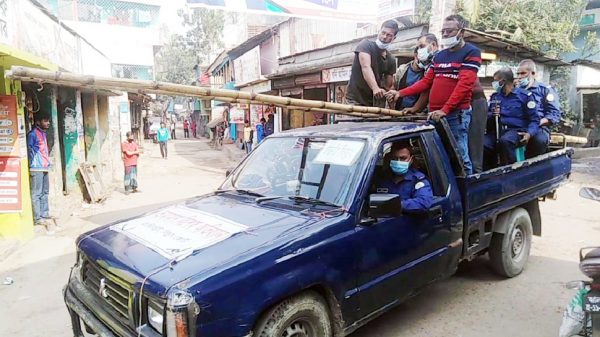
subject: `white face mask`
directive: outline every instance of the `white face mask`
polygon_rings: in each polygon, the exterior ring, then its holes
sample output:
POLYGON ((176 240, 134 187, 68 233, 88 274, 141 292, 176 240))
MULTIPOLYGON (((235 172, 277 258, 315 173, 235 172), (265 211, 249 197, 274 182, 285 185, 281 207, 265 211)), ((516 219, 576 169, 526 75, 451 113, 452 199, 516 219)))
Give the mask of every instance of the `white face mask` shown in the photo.
POLYGON ((441 45, 446 49, 452 48, 459 44, 461 40, 459 39, 458 35, 455 36, 447 38, 442 38, 441 41, 441 45))
POLYGON ((428 49, 428 47, 423 47, 425 48, 419 48, 417 51, 417 57, 420 62, 427 62, 431 54, 428 49))
POLYGON ((378 39, 376 39, 376 43, 378 48, 384 50, 388 50, 391 44, 392 43, 385 43, 381 41, 378 39))

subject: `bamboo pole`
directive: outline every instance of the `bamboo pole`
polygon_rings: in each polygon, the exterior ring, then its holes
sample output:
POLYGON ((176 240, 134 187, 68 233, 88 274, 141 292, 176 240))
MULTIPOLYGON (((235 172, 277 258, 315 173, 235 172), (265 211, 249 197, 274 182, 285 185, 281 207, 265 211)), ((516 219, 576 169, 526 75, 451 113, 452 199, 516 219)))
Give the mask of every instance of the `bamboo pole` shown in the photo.
POLYGON ((394 110, 375 107, 355 106, 321 101, 300 99, 223 89, 217 89, 145 80, 114 78, 86 75, 57 71, 50 71, 25 67, 14 66, 5 73, 5 77, 25 81, 47 83, 69 86, 102 89, 130 91, 136 92, 198 97, 222 100, 242 100, 264 104, 271 104, 286 108, 295 107, 313 109, 307 111, 316 111, 363 117, 372 115, 381 116, 406 116, 402 112, 394 110))

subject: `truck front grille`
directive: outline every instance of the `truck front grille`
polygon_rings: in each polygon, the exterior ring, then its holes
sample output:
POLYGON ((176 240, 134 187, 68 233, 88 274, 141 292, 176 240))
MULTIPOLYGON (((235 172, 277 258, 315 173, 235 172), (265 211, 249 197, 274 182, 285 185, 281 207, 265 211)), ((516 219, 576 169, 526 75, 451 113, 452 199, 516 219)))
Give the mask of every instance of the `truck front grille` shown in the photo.
POLYGON ((129 322, 129 300, 131 297, 131 290, 124 285, 127 284, 113 275, 89 262, 90 261, 85 261, 83 267, 83 282, 91 291, 99 296, 99 298, 107 303, 119 317, 114 317, 125 323, 129 322))

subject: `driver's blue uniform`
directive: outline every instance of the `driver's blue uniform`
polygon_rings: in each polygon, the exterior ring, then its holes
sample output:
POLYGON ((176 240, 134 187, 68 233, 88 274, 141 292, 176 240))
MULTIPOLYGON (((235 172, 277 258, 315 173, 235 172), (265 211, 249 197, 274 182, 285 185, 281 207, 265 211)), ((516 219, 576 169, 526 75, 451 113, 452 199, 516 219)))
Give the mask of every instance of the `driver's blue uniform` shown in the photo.
POLYGON ((430 183, 425 175, 421 172, 411 167, 410 167, 403 180, 395 184, 393 175, 389 177, 377 184, 376 193, 398 194, 401 198, 402 210, 408 212, 420 212, 428 210, 431 206, 433 202, 433 195, 430 183))

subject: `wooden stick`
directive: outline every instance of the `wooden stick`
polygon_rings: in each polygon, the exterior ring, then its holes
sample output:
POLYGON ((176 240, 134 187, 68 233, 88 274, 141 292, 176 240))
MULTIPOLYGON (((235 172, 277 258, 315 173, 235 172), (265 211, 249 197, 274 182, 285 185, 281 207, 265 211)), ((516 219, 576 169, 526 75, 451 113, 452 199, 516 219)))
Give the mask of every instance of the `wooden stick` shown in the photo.
POLYGON ((58 71, 50 71, 25 67, 14 66, 4 74, 7 78, 18 79, 23 81, 38 82, 43 82, 67 86, 129 91, 147 93, 154 93, 171 95, 201 97, 209 99, 226 100, 226 99, 243 100, 265 104, 271 104, 283 107, 299 107, 320 110, 307 110, 311 111, 320 111, 341 114, 367 114, 393 116, 404 116, 405 114, 399 111, 375 107, 356 106, 322 101, 300 99, 223 89, 217 89, 146 80, 114 78, 84 75, 58 71))

